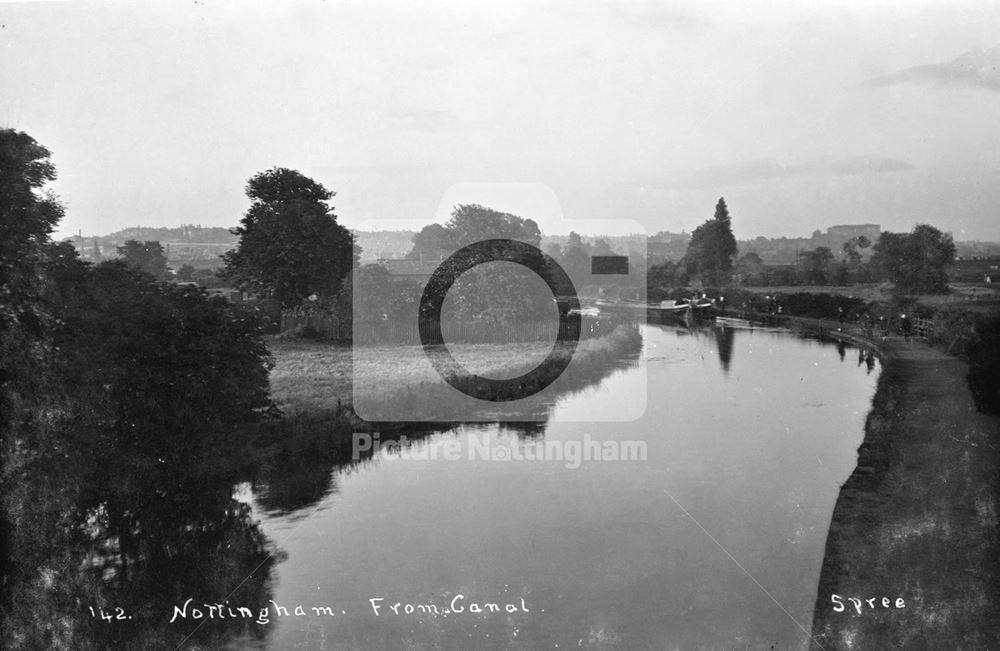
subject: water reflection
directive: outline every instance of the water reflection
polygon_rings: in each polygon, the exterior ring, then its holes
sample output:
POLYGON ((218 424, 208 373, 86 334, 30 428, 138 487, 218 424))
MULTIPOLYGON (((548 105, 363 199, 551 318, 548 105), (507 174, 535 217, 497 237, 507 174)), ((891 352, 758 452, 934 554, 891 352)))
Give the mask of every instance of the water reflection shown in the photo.
POLYGON ((717 326, 713 328, 718 350, 721 367, 724 373, 728 373, 732 360, 735 335, 735 329, 727 326, 717 326))
POLYGON ((238 477, 237 469, 224 461, 181 469, 164 464, 146 465, 141 457, 105 449, 107 463, 96 472, 87 472, 75 460, 51 458, 45 461, 63 488, 42 481, 28 488, 24 498, 41 507, 20 534, 36 566, 39 578, 21 582, 8 615, 8 625, 21 632, 20 648, 126 649, 173 648, 182 643, 218 647, 235 640, 263 640, 267 630, 246 617, 207 620, 188 617, 169 623, 175 608, 189 599, 204 611, 204 604, 240 605, 257 614, 271 598, 270 576, 273 565, 283 558, 268 541, 248 504, 233 498, 233 483, 238 477))
MULTIPOLYGON (((11 623, 32 636, 25 648, 214 648, 396 648, 408 645, 444 648, 585 646, 627 648, 756 645, 762 640, 794 647, 800 633, 665 495, 667 490, 807 626, 829 514, 838 482, 852 465, 872 384, 856 383, 832 362, 834 347, 770 331, 710 326, 691 329, 647 328, 648 358, 589 379, 548 407, 575 422, 512 422, 425 429, 377 429, 383 437, 405 436, 411 446, 428 449, 458 442, 465 454, 477 435, 490 435, 507 444, 576 442, 589 435, 609 440, 641 439, 649 445, 649 461, 632 464, 587 462, 572 470, 563 463, 417 460, 396 458, 389 452, 354 454, 352 443, 327 421, 295 421, 273 426, 255 456, 213 456, 180 468, 143 460, 111 448, 102 454, 114 463, 91 475, 55 453, 39 475, 59 480, 27 487, 26 503, 42 504, 47 527, 39 527, 26 567, 43 568, 18 599, 11 623), (366 606, 370 597, 446 603, 457 595, 528 603, 531 617, 373 620, 366 606), (636 398, 639 373, 647 373, 652 399, 645 417, 633 423, 593 424, 590 416, 636 398), (190 598, 190 605, 217 604, 271 612, 267 625, 247 617, 169 619, 190 598), (336 606, 348 612, 331 625, 315 618, 275 618, 273 603, 336 606), (117 606, 134 619, 108 624, 99 614, 117 615, 117 606), (59 621, 73 622, 71 632, 55 630, 59 621), (234 497, 234 485, 250 487, 234 497)), ((874 356, 859 350, 859 364, 874 369, 874 356)))
MULTIPOLYGON (((852 468, 873 383, 841 363, 837 346, 782 332, 708 326, 694 329, 647 328, 647 360, 566 396, 552 407, 561 418, 545 423, 476 424, 441 433, 408 435, 409 454, 385 451, 370 461, 333 467, 332 487, 311 509, 264 516, 264 527, 290 555, 280 566, 276 600, 283 603, 311 602, 320 594, 347 613, 335 622, 281 620, 267 640, 269 649, 316 646, 321 638, 329 648, 547 648, 571 646, 606 648, 718 647, 785 648, 801 646, 805 634, 707 536, 707 530, 808 630, 827 526, 838 485, 852 468), (503 446, 582 443, 588 435, 606 441, 643 440, 648 446, 648 461, 628 463, 585 461, 573 470, 563 461, 515 461, 470 454, 487 437, 503 446), (498 617, 452 618, 417 616, 375 619, 367 600, 374 597, 405 603, 447 604, 455 595, 506 602, 524 598, 532 613, 498 617), (593 412, 614 410, 635 396, 638 373, 647 373, 652 397, 645 417, 632 423, 592 423, 593 412), (457 444, 460 453, 450 461, 442 451, 457 444), (667 498, 665 490, 684 506, 686 514, 667 498)), ((262 510, 272 506, 265 481, 257 483, 262 510)))

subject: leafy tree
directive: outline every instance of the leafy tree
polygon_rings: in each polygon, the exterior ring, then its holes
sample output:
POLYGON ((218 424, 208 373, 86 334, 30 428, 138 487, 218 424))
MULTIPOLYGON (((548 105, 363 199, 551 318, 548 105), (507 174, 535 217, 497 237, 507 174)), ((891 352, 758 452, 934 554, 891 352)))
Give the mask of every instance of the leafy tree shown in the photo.
POLYGON ((850 280, 850 270, 846 262, 843 261, 836 265, 833 273, 832 284, 843 286, 849 284, 850 280))
MULTIPOLYGON (((491 263, 474 267, 461 275, 448 293, 446 305, 449 316, 466 321, 482 321, 496 325, 521 320, 536 320, 552 306, 552 296, 546 287, 544 299, 538 292, 524 290, 538 279, 525 268, 509 264, 491 263)), ((444 226, 431 225, 421 230, 414 239, 416 251, 435 252, 441 247, 448 246, 447 255, 467 245, 488 240, 511 240, 525 242, 538 247, 541 241, 541 233, 536 221, 475 204, 462 204, 455 207, 448 222, 444 226)), ((498 243, 492 254, 499 254, 503 245, 498 243)), ((484 260, 489 260, 491 254, 484 254, 484 260)), ((412 250, 409 257, 415 257, 412 250)))
MULTIPOLYGON (((401 322, 415 317, 421 293, 419 285, 413 280, 393 280, 385 266, 378 264, 366 264, 353 271, 355 275, 352 283, 353 299, 349 302, 353 304, 353 315, 359 322, 367 324, 376 324, 387 320, 401 322)), ((351 314, 351 305, 347 305, 347 314, 351 314)))
MULTIPOLYGON (((93 567, 94 557, 103 554, 115 569, 115 598, 129 598, 121 586, 155 555, 164 562, 147 572, 149 594, 187 594, 191 588, 163 591, 164 577, 173 577, 206 549, 234 549, 240 558, 239 576, 267 561, 263 541, 246 514, 230 510, 235 453, 245 448, 247 427, 268 412, 268 359, 255 318, 194 288, 162 283, 120 260, 93 266, 80 260, 71 243, 53 244, 49 237, 63 210, 52 196, 40 193, 44 183, 56 177, 47 151, 24 133, 0 129, 0 363, 0 480, 2 576, 0 647, 9 648, 108 648, 121 646, 122 640, 85 641, 87 621, 78 617, 80 602, 106 603, 104 567, 93 567), (209 498, 202 476, 218 477, 226 473, 209 498), (164 504, 165 517, 149 517, 150 504, 164 504), (60 579, 44 587, 37 577, 51 574, 60 579), (198 512, 210 502, 211 516, 198 512)), ((207 572, 235 560, 210 553, 219 562, 202 564, 197 581, 212 581, 207 572)), ((177 645, 152 642, 125 645, 140 648, 177 645)), ((231 590, 232 581, 219 581, 231 590)))
POLYGON ((180 462, 193 462, 192 453, 211 454, 238 444, 245 427, 269 407, 268 392, 269 355, 260 337, 260 325, 253 315, 219 298, 209 298, 201 288, 156 282, 135 268, 115 260, 92 267, 80 262, 76 272, 66 262, 68 279, 58 281, 59 299, 52 299, 61 316, 55 344, 67 357, 63 375, 84 394, 79 398, 96 412, 107 409, 94 424, 93 437, 111 437, 118 448, 126 443, 153 459, 174 459, 180 462))
POLYGON ((464 204, 456 207, 446 225, 455 245, 460 247, 479 241, 490 239, 508 239, 526 242, 536 247, 540 246, 541 232, 535 220, 523 218, 509 213, 504 213, 476 204, 464 204))
POLYGON ((593 255, 606 256, 617 255, 613 248, 607 240, 603 238, 598 238, 593 244, 591 254, 593 255))
POLYGON ((194 281, 196 271, 195 267, 189 264, 182 264, 180 268, 178 269, 175 277, 178 281, 185 282, 190 282, 194 281))
POLYGON ((869 272, 863 260, 862 251, 872 246, 871 242, 866 236, 862 235, 848 240, 842 245, 843 259, 842 263, 835 272, 837 284, 846 284, 852 280, 856 282, 867 282, 869 278, 869 272))
MULTIPOLYGON (((39 450, 53 449, 58 453, 63 447, 47 443, 58 435, 58 430, 44 414, 58 414, 63 406, 57 375, 52 371, 50 332, 56 320, 45 300, 47 281, 44 271, 50 248, 49 236, 64 211, 53 195, 42 191, 46 183, 56 178, 49 151, 24 132, 0 128, 0 506, 0 549, 5 550, 0 562, 0 587, 4 600, 0 604, 0 620, 4 620, 13 587, 26 569, 36 572, 32 550, 35 517, 47 520, 59 509, 46 504, 45 497, 72 488, 60 484, 62 479, 42 474, 26 485, 24 474, 39 450)), ((4 646, 5 636, 0 638, 0 646, 4 646)))
POLYGON ((586 243, 578 233, 571 231, 566 245, 563 249, 561 259, 557 259, 574 282, 578 284, 588 278, 591 270, 591 259, 592 251, 590 245, 586 243))
POLYGON ((764 284, 766 272, 766 269, 762 259, 756 252, 751 251, 738 258, 734 265, 734 272, 738 278, 739 282, 744 285, 757 285, 764 284))
POLYGON ((802 254, 799 261, 804 281, 809 284, 819 285, 823 285, 827 284, 830 272, 835 258, 831 250, 827 247, 820 246, 811 251, 807 251, 802 254))
POLYGON ((714 218, 707 221, 695 229, 690 240, 684 260, 685 265, 689 274, 698 278, 708 285, 721 285, 727 283, 732 267, 732 262, 738 251, 737 244, 732 231, 731 220, 724 198, 720 198, 716 206, 714 218))
POLYGON ((680 284, 678 272, 678 264, 669 260, 657 265, 654 265, 647 270, 647 297, 650 302, 656 302, 667 299, 672 290, 680 284))
POLYGON ((507 262, 494 261, 477 266, 461 275, 446 296, 443 311, 446 324, 455 321, 488 323, 497 328, 522 322, 541 322, 558 316, 551 291, 534 272, 522 266, 507 262))
POLYGON ((413 247, 407 255, 406 259, 414 259, 437 260, 448 256, 456 250, 454 234, 447 227, 441 224, 434 223, 426 226, 413 236, 413 247))
POLYGON ((910 293, 946 293, 948 289, 946 271, 955 259, 955 246, 951 235, 945 234, 933 226, 923 224, 915 226, 911 234, 883 232, 874 246, 874 254, 871 261, 872 266, 879 270, 882 277, 895 283, 897 290, 910 293))
POLYGON ((247 182, 246 193, 252 202, 239 227, 231 231, 241 238, 236 249, 224 254, 224 277, 233 281, 236 287, 276 299, 284 307, 295 306, 315 293, 323 300, 333 300, 340 289, 346 273, 357 264, 358 257, 352 234, 337 222, 337 218, 326 202, 336 194, 296 171, 284 168, 274 168, 257 174, 247 182))
POLYGON ((857 243, 855 237, 843 243, 842 248, 844 256, 844 261, 848 267, 856 268, 860 266, 862 259, 861 253, 857 249, 857 243))
POLYGON ((123 261, 149 274, 158 280, 166 280, 169 276, 167 261, 162 245, 156 241, 148 241, 142 242, 135 240, 127 240, 122 247, 117 247, 118 254, 123 261))
MULTIPOLYGON (((63 215, 63 209, 52 193, 41 193, 42 186, 56 178, 55 168, 49 160, 50 152, 25 133, 9 129, 0 129, 0 334, 11 328, 27 327, 33 331, 40 325, 41 317, 39 299, 42 280, 38 273, 51 232, 63 215)), ((9 359, 5 353, 2 358, 9 359)))

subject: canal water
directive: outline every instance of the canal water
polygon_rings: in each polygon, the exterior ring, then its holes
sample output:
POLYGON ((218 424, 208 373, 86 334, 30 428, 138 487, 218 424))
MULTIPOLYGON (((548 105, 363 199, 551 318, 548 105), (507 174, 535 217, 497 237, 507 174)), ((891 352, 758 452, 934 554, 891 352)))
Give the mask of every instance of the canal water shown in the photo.
POLYGON ((559 399, 552 423, 531 429, 465 426, 382 451, 363 463, 335 468, 326 494, 308 506, 291 510, 273 508, 246 484, 239 490, 279 553, 272 571, 270 632, 253 646, 269 649, 578 649, 800 649, 806 647, 828 526, 839 487, 853 469, 877 376, 853 350, 775 330, 712 328, 696 331, 646 326, 643 358, 584 391, 559 399), (645 415, 630 423, 587 423, 594 415, 618 412, 641 391, 643 376, 649 389, 645 415))

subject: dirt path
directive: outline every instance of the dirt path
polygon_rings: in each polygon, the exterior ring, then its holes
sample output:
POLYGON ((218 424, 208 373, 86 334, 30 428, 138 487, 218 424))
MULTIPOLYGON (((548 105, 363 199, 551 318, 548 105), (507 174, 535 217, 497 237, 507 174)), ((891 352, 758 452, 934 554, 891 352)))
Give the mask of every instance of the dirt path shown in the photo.
POLYGON ((977 412, 965 380, 968 365, 922 343, 891 336, 880 343, 884 351, 883 372, 866 426, 866 437, 859 451, 858 467, 843 486, 834 511, 819 587, 813 627, 813 649, 1000 649, 1000 563, 997 514, 1000 491, 1000 419, 977 412), (849 598, 861 599, 859 609, 849 598))

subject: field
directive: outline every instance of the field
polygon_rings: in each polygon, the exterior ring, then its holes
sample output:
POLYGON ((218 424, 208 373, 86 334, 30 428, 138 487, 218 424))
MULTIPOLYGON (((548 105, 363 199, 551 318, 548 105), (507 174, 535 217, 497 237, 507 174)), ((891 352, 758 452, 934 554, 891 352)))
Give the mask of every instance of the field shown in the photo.
MULTIPOLYGON (((353 390, 352 375, 354 361, 351 346, 316 342, 273 339, 267 342, 276 363, 271 375, 272 397, 286 413, 326 411, 336 407, 337 403, 351 403, 353 390)), ((387 393, 437 379, 436 372, 427 361, 422 346, 371 346, 358 348, 357 357, 366 381, 375 382, 387 393)), ((448 346, 453 356, 472 372, 496 378, 510 377, 513 372, 532 360, 541 361, 552 347, 546 342, 512 344, 461 344, 448 346)))

